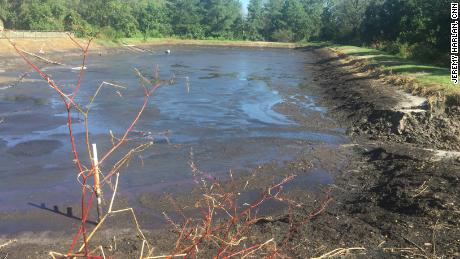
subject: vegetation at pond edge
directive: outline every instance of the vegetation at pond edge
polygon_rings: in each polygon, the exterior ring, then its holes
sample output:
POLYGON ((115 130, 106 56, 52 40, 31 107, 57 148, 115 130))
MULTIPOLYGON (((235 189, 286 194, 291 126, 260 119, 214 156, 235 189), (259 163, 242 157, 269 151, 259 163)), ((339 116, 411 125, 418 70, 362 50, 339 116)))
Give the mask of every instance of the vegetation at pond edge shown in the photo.
POLYGON ((391 84, 398 84, 403 86, 407 91, 415 93, 422 96, 431 97, 436 97, 437 100, 449 105, 460 106, 460 90, 458 86, 452 84, 450 80, 450 70, 446 68, 434 66, 403 58, 398 55, 392 55, 387 52, 369 48, 346 45, 326 44, 320 44, 323 46, 327 46, 339 55, 342 55, 345 65, 355 67, 357 73, 365 72, 367 77, 377 77, 381 75, 385 75, 386 80, 390 80, 391 84))
POLYGON ((192 39, 219 39, 293 42, 319 40, 346 44, 371 46, 404 57, 408 57, 438 65, 446 65, 448 61, 449 41, 449 8, 450 0, 272 0, 249 0, 247 11, 243 10, 242 3, 237 0, 72 0, 0 0, 0 18, 4 21, 6 29, 45 30, 67 30, 75 32, 79 36, 97 35, 110 39, 129 37, 147 38, 152 37, 174 37, 192 39))

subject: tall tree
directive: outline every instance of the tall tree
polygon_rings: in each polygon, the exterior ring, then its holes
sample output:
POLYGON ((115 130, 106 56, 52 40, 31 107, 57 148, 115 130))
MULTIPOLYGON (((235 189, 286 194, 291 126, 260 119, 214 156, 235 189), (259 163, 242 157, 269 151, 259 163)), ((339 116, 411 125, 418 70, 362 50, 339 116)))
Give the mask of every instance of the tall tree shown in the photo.
POLYGON ((284 22, 284 30, 289 30, 292 34, 292 40, 296 41, 304 39, 308 36, 308 18, 306 13, 304 7, 300 1, 301 0, 289 0, 284 2, 284 6, 282 10, 282 18, 284 22))
POLYGON ((10 16, 10 6, 7 0, 0 0, 0 22, 2 22, 6 23, 10 16))
POLYGON ((275 32, 279 32, 285 28, 285 24, 283 20, 283 14, 282 12, 284 4, 284 0, 268 0, 264 6, 264 38, 271 40, 276 40, 275 32))
POLYGON ((31 0, 26 3, 24 2, 18 7, 17 14, 21 19, 19 19, 15 22, 15 26, 22 29, 35 30, 63 30, 63 20, 65 13, 66 7, 63 1, 50 0, 46 1, 35 0, 31 0))
POLYGON ((205 10, 204 17, 203 21, 206 29, 206 36, 211 37, 233 37, 231 29, 236 21, 242 16, 241 7, 241 3, 237 0, 202 0, 203 10, 205 10))
POLYGON ((322 24, 321 21, 321 17, 324 10, 324 7, 328 0, 303 0, 302 3, 304 7, 307 17, 307 22, 305 26, 305 34, 306 32, 305 40, 318 40, 322 24))
POLYGON ((403 55, 410 56, 420 59, 428 60, 438 59, 443 53, 446 57, 449 50, 449 45, 444 43, 449 42, 449 10, 450 0, 442 0, 435 1, 427 0, 380 0, 372 3, 367 9, 365 13, 365 18, 362 24, 362 30, 363 40, 367 43, 373 43, 379 45, 385 45, 388 50, 398 52, 403 55))
POLYGON ((332 36, 334 40, 341 42, 353 42, 357 43, 361 40, 359 38, 361 35, 359 30, 367 8, 373 0, 336 0, 334 1, 328 1, 324 15, 322 16, 323 24, 328 26, 322 28, 325 28, 327 32, 323 31, 323 35, 328 34, 326 35, 332 36))
POLYGON ((139 29, 144 35, 144 37, 151 37, 168 36, 172 33, 172 29, 170 25, 171 21, 170 21, 165 2, 155 1, 147 1, 145 2, 140 2, 133 8, 136 19, 139 25, 139 29))
POLYGON ((248 6, 248 11, 246 21, 247 27, 246 25, 247 31, 246 29, 247 38, 250 40, 263 40, 264 38, 262 34, 263 34, 264 23, 263 12, 263 5, 262 0, 250 0, 248 6))
POLYGON ((204 11, 201 6, 199 0, 170 0, 168 4, 169 15, 171 19, 171 25, 173 29, 173 33, 178 36, 189 38, 200 38, 206 34, 202 25, 203 15, 204 11))

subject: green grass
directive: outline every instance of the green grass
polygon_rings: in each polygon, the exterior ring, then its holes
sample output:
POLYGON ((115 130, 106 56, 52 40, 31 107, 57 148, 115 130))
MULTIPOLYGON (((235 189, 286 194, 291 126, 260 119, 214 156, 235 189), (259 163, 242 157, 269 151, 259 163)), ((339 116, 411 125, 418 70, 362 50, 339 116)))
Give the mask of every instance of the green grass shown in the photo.
POLYGON ((329 46, 329 47, 349 56, 360 59, 365 59, 370 64, 382 71, 391 71, 393 74, 413 78, 421 88, 426 88, 426 92, 441 91, 448 97, 455 97, 456 100, 460 95, 460 87, 451 83, 450 78, 450 70, 446 68, 434 66, 428 64, 424 64, 408 59, 402 58, 396 55, 392 55, 385 52, 369 48, 352 46, 334 45, 329 46))
POLYGON ((423 64, 393 55, 388 54, 382 51, 373 49, 353 46, 333 46, 332 48, 350 56, 367 59, 369 63, 375 65, 385 71, 391 71, 395 74, 397 74, 414 77, 421 83, 427 84, 434 83, 442 85, 446 87, 452 86, 450 79, 450 69, 423 64))
POLYGON ((232 40, 205 39, 205 40, 184 39, 172 38, 150 38, 146 39, 142 38, 123 38, 118 40, 118 42, 129 44, 135 44, 158 45, 166 44, 175 45, 198 45, 221 46, 236 46, 259 47, 270 47, 289 48, 293 48, 303 46, 306 44, 291 43, 273 42, 256 42, 252 41, 232 40))
POLYGON ((119 47, 119 42, 113 40, 98 38, 96 38, 95 40, 94 38, 94 42, 99 45, 105 47, 119 47))
POLYGON ((309 43, 297 43, 275 42, 250 41, 236 40, 222 40, 214 39, 196 40, 190 39, 168 38, 151 38, 145 39, 141 37, 136 37, 132 38, 123 38, 114 40, 106 39, 98 39, 97 43, 108 47, 122 43, 126 44, 147 45, 162 45, 166 44, 171 45, 183 45, 224 46, 231 46, 254 47, 263 47, 286 48, 294 48, 309 45, 309 43))

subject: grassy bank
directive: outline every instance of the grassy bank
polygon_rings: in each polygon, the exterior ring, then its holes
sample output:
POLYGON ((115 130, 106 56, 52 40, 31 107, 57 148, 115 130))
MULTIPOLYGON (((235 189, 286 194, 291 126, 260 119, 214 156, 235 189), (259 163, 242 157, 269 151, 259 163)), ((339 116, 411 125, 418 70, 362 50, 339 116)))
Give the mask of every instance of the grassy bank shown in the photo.
POLYGON ((111 46, 117 45, 117 43, 139 45, 188 45, 211 46, 230 46, 253 47, 262 47, 285 48, 294 48, 304 46, 308 44, 294 43, 272 42, 252 41, 230 40, 200 40, 188 39, 166 38, 150 38, 146 39, 142 38, 123 38, 116 41, 99 39, 96 41, 101 45, 110 47, 111 46))
POLYGON ((389 54, 385 52, 369 48, 351 46, 335 45, 331 45, 327 47, 341 56, 342 54, 348 62, 354 62, 358 66, 365 69, 372 74, 377 76, 384 75, 392 83, 401 85, 407 90, 416 94, 428 97, 436 97, 444 100, 447 104, 456 105, 460 105, 460 86, 453 85, 450 81, 450 69, 444 68, 421 63, 389 54))

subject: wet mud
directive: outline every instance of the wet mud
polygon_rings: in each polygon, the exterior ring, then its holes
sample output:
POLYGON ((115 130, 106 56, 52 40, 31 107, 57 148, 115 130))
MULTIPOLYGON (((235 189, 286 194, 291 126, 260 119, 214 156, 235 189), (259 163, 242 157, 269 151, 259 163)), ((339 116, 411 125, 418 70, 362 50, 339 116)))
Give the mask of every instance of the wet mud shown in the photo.
POLYGON ((315 81, 319 83, 323 98, 319 102, 330 108, 329 114, 346 128, 351 141, 349 147, 349 163, 335 178, 334 196, 336 201, 322 216, 315 219, 297 235, 295 241, 303 244, 292 254, 296 257, 318 256, 339 247, 346 248, 361 247, 366 250, 349 251, 348 257, 375 258, 455 258, 460 256, 460 233, 459 229, 460 187, 460 163, 457 154, 458 148, 459 116, 458 107, 443 107, 425 100, 413 102, 414 98, 400 90, 398 86, 390 84, 383 78, 367 76, 363 67, 353 65, 350 59, 328 50, 307 48, 303 51, 314 52, 318 60, 314 68, 315 81))

